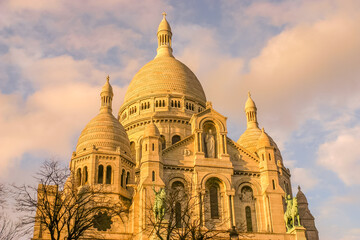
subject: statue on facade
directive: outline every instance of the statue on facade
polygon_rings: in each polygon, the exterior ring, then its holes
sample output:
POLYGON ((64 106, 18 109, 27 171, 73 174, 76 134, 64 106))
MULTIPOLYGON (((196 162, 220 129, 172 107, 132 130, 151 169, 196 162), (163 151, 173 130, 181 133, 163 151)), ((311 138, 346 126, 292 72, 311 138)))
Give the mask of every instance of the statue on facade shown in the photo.
POLYGON ((297 220, 297 227, 298 226, 300 226, 300 222, 298 208, 297 199, 296 197, 292 198, 288 195, 285 201, 286 201, 287 207, 286 211, 284 215, 285 224, 286 224, 287 231, 291 230, 292 228, 296 226, 295 224, 295 220, 297 220))
POLYGON ((155 199, 153 207, 153 212, 155 219, 155 221, 157 221, 163 218, 165 214, 165 203, 166 193, 164 188, 160 188, 160 190, 158 191, 156 191, 154 185, 152 188, 154 192, 155 196, 155 199))
POLYGON ((205 137, 205 142, 207 153, 206 157, 211 158, 215 158, 215 137, 212 133, 212 131, 210 128, 209 130, 205 137))

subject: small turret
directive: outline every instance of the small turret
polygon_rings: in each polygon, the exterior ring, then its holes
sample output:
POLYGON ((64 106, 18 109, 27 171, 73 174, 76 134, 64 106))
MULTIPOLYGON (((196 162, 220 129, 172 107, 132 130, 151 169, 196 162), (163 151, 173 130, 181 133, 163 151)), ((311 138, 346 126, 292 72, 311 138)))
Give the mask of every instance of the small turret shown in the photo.
POLYGON ((162 13, 163 17, 163 18, 160 24, 159 25, 157 33, 158 43, 157 53, 156 57, 160 57, 164 56, 173 57, 172 52, 173 52, 172 47, 172 33, 171 28, 167 20, 166 19, 166 13, 164 12, 162 13))
POLYGON ((107 111, 112 112, 112 107, 113 91, 112 87, 109 82, 109 76, 108 74, 107 79, 105 84, 102 88, 102 90, 100 94, 101 98, 101 111, 107 111))
POLYGON ((251 95, 249 91, 248 94, 248 98, 245 105, 245 111, 247 119, 247 128, 258 128, 257 115, 257 109, 255 104, 251 97, 251 95))
POLYGON ((141 172, 140 180, 142 184, 149 185, 153 184, 158 185, 164 185, 162 180, 163 176, 163 165, 160 150, 161 143, 160 138, 160 134, 158 129, 151 119, 151 122, 146 126, 142 142, 142 155, 140 167, 140 174, 141 172))
POLYGON ((258 140, 257 145, 257 149, 259 149, 265 147, 271 147, 271 142, 269 137, 265 131, 264 132, 264 128, 262 128, 262 132, 258 140))

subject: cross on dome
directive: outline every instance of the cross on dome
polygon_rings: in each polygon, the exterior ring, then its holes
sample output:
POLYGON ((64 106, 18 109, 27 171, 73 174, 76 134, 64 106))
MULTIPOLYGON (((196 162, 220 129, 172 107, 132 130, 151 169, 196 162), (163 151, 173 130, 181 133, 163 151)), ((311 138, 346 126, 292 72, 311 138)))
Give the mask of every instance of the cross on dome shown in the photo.
POLYGON ((165 19, 167 15, 165 11, 163 11, 162 14, 164 19, 165 19))

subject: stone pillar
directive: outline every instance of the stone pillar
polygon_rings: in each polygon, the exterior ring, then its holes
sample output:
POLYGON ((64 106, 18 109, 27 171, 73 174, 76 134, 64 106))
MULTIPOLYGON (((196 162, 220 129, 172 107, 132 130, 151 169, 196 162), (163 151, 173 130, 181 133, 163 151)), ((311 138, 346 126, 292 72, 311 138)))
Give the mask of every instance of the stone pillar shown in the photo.
POLYGON ((295 236, 294 240, 307 240, 305 234, 305 228, 301 226, 296 226, 290 230, 289 233, 295 235, 295 236))

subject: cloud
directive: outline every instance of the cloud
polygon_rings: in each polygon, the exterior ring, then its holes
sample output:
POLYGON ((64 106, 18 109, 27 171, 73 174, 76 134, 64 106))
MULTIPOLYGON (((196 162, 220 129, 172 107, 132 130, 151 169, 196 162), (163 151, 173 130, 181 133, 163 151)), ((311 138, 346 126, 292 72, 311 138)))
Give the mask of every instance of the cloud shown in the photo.
MULTIPOLYGON (((24 51, 17 49, 10 49, 9 53, 17 65, 22 81, 31 83, 34 87, 34 91, 25 98, 16 89, 10 94, 0 94, 0 149, 2 156, 0 163, 1 173, 5 173, 8 167, 18 164, 25 153, 37 153, 41 152, 52 156, 56 155, 64 159, 69 158, 74 148, 73 141, 91 118, 97 114, 100 104, 100 90, 105 81, 105 74, 89 61, 85 60, 76 60, 68 56, 61 56, 45 59, 27 55, 24 51)), ((114 102, 114 116, 119 108, 126 89, 114 86, 115 97, 114 102)))
POLYGON ((359 147, 360 137, 360 126, 355 126, 357 127, 347 129, 342 131, 338 133, 336 139, 326 142, 320 145, 318 152, 318 156, 317 163, 325 168, 330 170, 336 173, 341 180, 347 185, 351 185, 360 184, 360 177, 358 173, 360 170, 360 151, 359 147))
POLYGON ((319 182, 319 180, 315 173, 312 170, 303 168, 293 168, 291 169, 292 177, 292 184, 294 189, 296 189, 299 184, 303 190, 306 191, 313 189, 319 182))

